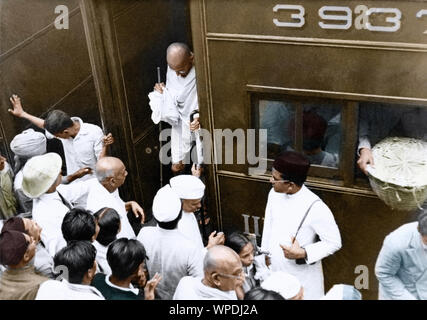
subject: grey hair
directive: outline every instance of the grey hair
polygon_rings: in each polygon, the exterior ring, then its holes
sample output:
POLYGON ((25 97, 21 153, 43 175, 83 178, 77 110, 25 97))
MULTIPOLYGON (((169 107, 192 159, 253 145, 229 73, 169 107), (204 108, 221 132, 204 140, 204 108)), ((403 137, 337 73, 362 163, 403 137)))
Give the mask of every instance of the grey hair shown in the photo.
POLYGON ((114 170, 110 169, 106 169, 108 170, 96 170, 95 174, 98 181, 101 183, 107 178, 113 177, 114 175, 114 170))
POLYGON ((216 270, 217 266, 217 262, 210 250, 208 250, 205 256, 203 263, 204 272, 208 272, 216 270))
POLYGON ((169 55, 170 51, 174 49, 181 49, 185 52, 187 56, 189 56, 191 55, 191 51, 188 45, 184 43, 180 42, 175 42, 171 44, 170 44, 167 49, 167 55, 169 55))

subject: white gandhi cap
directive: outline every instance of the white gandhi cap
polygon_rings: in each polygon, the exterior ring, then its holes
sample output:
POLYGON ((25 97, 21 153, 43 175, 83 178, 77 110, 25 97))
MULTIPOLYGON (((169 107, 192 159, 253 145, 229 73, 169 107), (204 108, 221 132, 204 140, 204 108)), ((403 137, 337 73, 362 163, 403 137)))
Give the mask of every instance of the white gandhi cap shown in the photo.
POLYGON ((179 198, 184 199, 193 200, 202 198, 204 194, 205 186, 203 182, 198 178, 194 176, 190 175, 179 175, 170 179, 170 185, 173 191, 175 191, 179 198))
POLYGON ((169 185, 166 185, 160 189, 159 189, 154 198, 153 203, 152 209, 154 218, 159 222, 168 222, 172 221, 177 218, 181 210, 181 201, 177 194, 173 191, 169 185))
POLYGON ((286 299, 290 299, 295 297, 299 292, 301 288, 301 283, 296 277, 285 272, 280 271, 276 271, 271 273, 269 277, 263 282, 262 281, 261 287, 267 290, 275 291, 281 295, 286 299))

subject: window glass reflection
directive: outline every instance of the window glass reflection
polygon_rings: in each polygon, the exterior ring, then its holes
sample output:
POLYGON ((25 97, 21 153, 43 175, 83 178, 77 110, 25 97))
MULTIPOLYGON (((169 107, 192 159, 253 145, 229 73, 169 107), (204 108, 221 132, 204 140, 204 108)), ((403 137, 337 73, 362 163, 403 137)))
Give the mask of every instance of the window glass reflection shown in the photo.
POLYGON ((341 137, 341 105, 337 103, 327 102, 316 103, 298 102, 288 102, 272 100, 259 100, 259 124, 261 129, 267 129, 267 153, 269 159, 273 159, 284 150, 296 150, 296 145, 297 137, 302 136, 302 151, 310 160, 313 165, 323 166, 337 168, 339 165, 339 160, 341 137), (297 106, 302 107, 302 129, 298 130, 296 127, 296 110, 297 106))
POLYGON ((282 152, 288 149, 294 147, 294 141, 290 133, 290 125, 294 120, 295 114, 295 110, 291 103, 286 103, 281 101, 267 100, 259 100, 259 109, 260 129, 267 129, 267 154, 269 159, 273 159, 282 152))

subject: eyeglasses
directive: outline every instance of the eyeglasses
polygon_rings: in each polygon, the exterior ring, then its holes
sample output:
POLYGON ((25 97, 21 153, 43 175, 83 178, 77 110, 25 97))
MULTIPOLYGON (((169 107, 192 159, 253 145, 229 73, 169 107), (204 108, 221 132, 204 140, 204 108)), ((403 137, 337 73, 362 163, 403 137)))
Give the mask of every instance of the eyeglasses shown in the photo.
POLYGON ((218 273, 218 275, 225 277, 236 279, 240 279, 243 277, 241 276, 245 274, 244 273, 243 268, 239 273, 239 275, 233 275, 221 273, 218 273))
POLYGON ((271 177, 273 181, 271 181, 275 183, 278 182, 291 183, 291 181, 289 180, 279 180, 277 179, 273 176, 271 177))

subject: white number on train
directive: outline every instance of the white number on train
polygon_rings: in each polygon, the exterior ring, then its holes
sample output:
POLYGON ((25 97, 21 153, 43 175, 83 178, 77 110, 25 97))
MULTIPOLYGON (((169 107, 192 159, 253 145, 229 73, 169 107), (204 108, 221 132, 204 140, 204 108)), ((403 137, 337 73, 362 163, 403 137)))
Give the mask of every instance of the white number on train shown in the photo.
MULTIPOLYGON (((417 18, 421 18, 426 15, 427 15, 427 10, 425 9, 421 9, 423 10, 418 11, 416 15, 417 18)), ((427 30, 426 30, 422 33, 427 34, 427 30)))
POLYGON ((366 24, 366 29, 370 30, 371 31, 390 32, 394 32, 400 29, 401 23, 400 18, 401 20, 402 15, 400 10, 396 8, 371 8, 365 13, 368 17, 368 21, 366 24), (377 14, 380 13, 391 13, 395 15, 392 17, 386 17, 386 22, 391 23, 394 25, 392 26, 374 26, 370 23, 369 18, 370 14, 371 15, 375 13, 377 14))
POLYGON ((323 22, 319 22, 319 26, 323 29, 340 29, 347 30, 351 27, 352 23, 352 13, 351 9, 347 7, 335 6, 325 6, 319 9, 319 15, 322 19, 326 20, 335 21, 345 21, 345 24, 328 24, 323 22), (328 14, 324 12, 337 12, 335 13, 341 12, 344 14, 340 15, 328 14))
MULTIPOLYGON (((357 5, 354 10, 355 15, 354 26, 356 30, 366 30, 380 32, 395 32, 399 30, 401 25, 402 12, 397 8, 369 8, 365 5, 357 5), (386 14, 385 20, 389 25, 373 25, 370 20, 371 16, 380 14, 386 14)), ((342 6, 323 6, 318 11, 319 17, 323 20, 318 23, 322 29, 347 30, 351 28, 353 21, 353 13, 350 7, 342 6)), ((282 10, 294 12, 290 14, 292 20, 288 21, 282 21, 276 18, 273 19, 273 23, 279 27, 283 27, 300 28, 305 25, 305 8, 300 5, 277 4, 273 8, 273 12, 277 13, 282 10)), ((423 15, 427 15, 427 10, 423 9, 416 14, 417 18, 421 18, 423 15)))
POLYGON ((276 26, 281 27, 294 27, 298 28, 303 26, 305 23, 305 9, 303 6, 299 5, 282 5, 278 4, 273 8, 273 12, 277 12, 280 10, 289 10, 298 11, 298 13, 292 13, 291 16, 292 20, 298 20, 294 22, 284 22, 280 21, 277 19, 273 19, 273 22, 276 26))
POLYGON ((354 25, 357 30, 359 30, 366 29, 366 25, 369 19, 369 18, 366 14, 369 8, 367 6, 363 5, 357 5, 354 10, 355 14, 360 14, 355 18, 354 25))

